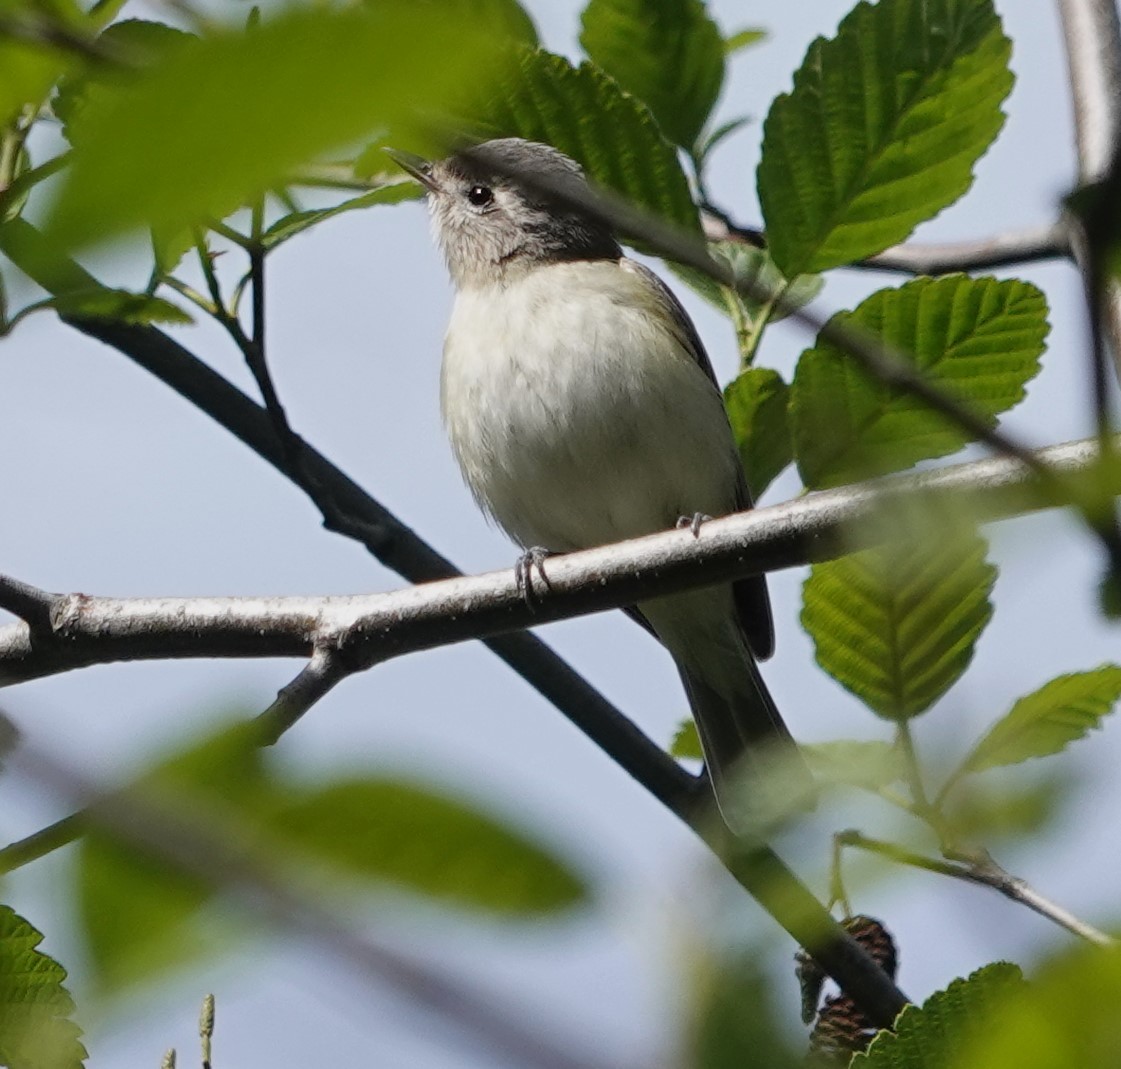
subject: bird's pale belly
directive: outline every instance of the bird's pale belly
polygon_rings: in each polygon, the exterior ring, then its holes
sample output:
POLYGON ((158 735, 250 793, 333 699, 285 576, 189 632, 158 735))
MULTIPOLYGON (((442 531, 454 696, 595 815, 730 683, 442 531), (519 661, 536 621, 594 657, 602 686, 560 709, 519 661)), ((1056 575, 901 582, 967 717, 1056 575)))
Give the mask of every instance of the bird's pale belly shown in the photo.
MULTIPOLYGON (((567 322, 560 322, 568 308, 547 308, 536 316, 517 316, 517 331, 503 323, 503 301, 488 301, 489 330, 457 332, 456 316, 448 335, 443 372, 444 413, 451 443, 469 487, 494 520, 523 545, 565 551, 624 539, 671 527, 680 516, 696 513, 723 514, 734 508, 737 459, 719 394, 691 357, 667 336, 653 332, 642 310, 612 307, 609 314, 596 316, 586 297, 567 322), (501 339, 501 344, 462 344, 461 337, 501 339)), ((460 319, 475 310, 456 307, 460 319)))

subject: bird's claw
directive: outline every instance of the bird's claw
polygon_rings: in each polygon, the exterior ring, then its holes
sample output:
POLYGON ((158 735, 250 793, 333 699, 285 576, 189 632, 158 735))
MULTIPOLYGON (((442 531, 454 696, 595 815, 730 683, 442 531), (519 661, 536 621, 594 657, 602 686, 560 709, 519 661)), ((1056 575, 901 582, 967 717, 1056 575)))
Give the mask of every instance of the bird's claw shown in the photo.
POLYGON ((676 527, 678 529, 689 528, 695 538, 699 536, 701 526, 706 522, 710 521, 713 517, 696 511, 692 516, 682 516, 677 520, 676 527))
POLYGON ((546 589, 550 587, 549 580, 544 568, 544 562, 551 554, 549 550, 539 546, 535 546, 527 549, 515 562, 514 575, 517 588, 528 608, 533 609, 540 600, 534 586, 534 573, 535 571, 546 589))

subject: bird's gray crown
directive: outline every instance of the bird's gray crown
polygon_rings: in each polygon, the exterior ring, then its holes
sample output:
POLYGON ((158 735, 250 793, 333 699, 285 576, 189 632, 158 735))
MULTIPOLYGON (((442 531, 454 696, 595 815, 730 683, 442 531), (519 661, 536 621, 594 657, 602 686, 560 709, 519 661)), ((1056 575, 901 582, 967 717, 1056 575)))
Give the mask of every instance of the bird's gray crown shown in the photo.
POLYGON ((542 191, 520 183, 515 175, 539 176, 563 190, 568 186, 574 193, 587 192, 587 184, 579 164, 550 146, 514 137, 484 142, 469 154, 457 154, 433 164, 427 174, 428 199, 434 233, 447 261, 452 278, 458 286, 479 285, 502 280, 540 263, 590 259, 617 259, 622 253, 610 229, 542 191))

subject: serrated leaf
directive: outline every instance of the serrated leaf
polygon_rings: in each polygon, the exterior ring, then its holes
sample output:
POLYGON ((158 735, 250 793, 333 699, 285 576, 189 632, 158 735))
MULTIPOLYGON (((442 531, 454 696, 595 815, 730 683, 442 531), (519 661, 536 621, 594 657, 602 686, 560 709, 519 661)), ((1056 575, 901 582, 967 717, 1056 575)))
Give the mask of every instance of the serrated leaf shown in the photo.
POLYGON ((978 535, 940 532, 926 540, 901 542, 814 565, 803 587, 802 623, 814 642, 816 659, 820 666, 879 715, 890 720, 910 719, 926 710, 952 686, 968 666, 977 641, 993 612, 990 595, 998 570, 985 559, 988 544, 978 535))
POLYGON ((139 325, 158 323, 185 325, 193 322, 191 316, 184 310, 164 299, 147 294, 137 293, 117 289, 99 288, 72 292, 51 299, 49 303, 62 317, 81 319, 104 319, 126 324, 139 325))
POLYGON ((484 137, 517 136, 550 144, 580 162, 591 180, 619 193, 633 203, 699 234, 700 222, 684 171, 672 146, 665 140, 648 108, 595 66, 587 63, 574 67, 562 57, 539 50, 522 54, 517 70, 502 80, 487 103, 481 106, 471 125, 484 137))
POLYGON ((1092 730, 1098 728, 1103 717, 1112 712, 1121 695, 1121 665, 1107 664, 1093 670, 1060 676, 1015 703, 1009 713, 988 731, 963 762, 962 771, 978 772, 1060 752, 1072 742, 1085 737, 1092 730))
POLYGON ((726 37, 724 41, 724 47, 726 55, 730 56, 740 51, 766 40, 769 32, 761 28, 745 28, 726 37))
POLYGON ((701 0, 590 0, 582 15, 580 42, 590 59, 649 107, 662 131, 672 141, 687 149, 693 147, 717 100, 724 79, 724 44, 721 33, 701 0))
POLYGON ((190 40, 158 64, 114 81, 109 99, 91 114, 48 222, 48 235, 69 245, 88 243, 140 225, 172 229, 223 216, 286 179, 290 170, 378 131, 431 126, 462 98, 463 87, 483 88, 501 76, 509 47, 469 19, 455 18, 440 7, 395 4, 284 10, 250 30, 213 29, 205 39, 190 40))
POLYGON ((674 758, 703 760, 704 756, 696 725, 691 717, 682 721, 674 735, 670 745, 670 753, 674 758))
POLYGON ((986 1013, 982 1028, 974 1031, 959 1048, 952 1069, 1068 1069, 1115 1069, 1121 1042, 1121 1020, 1116 1010, 1121 997, 1121 955, 1116 946, 1102 947, 1079 943, 1076 948, 1034 970, 1031 982, 1013 990, 1010 998, 993 1013, 986 1013))
POLYGON ((794 79, 793 92, 776 97, 765 122, 758 190, 773 258, 786 275, 820 271, 872 255, 906 238, 915 226, 954 202, 972 185, 972 167, 993 141, 1005 121, 1001 106, 1014 81, 1007 64, 1011 48, 990 0, 883 0, 873 5, 862 0, 843 20, 834 39, 815 39, 794 79))
POLYGON ((380 778, 335 782, 321 789, 280 803, 268 822, 285 846, 336 870, 342 876, 390 882, 406 890, 454 904, 510 915, 530 915, 570 908, 585 898, 587 888, 576 875, 531 840, 473 808, 416 783, 380 778))
POLYGON ((904 763, 896 747, 886 742, 876 741, 839 740, 832 742, 800 745, 800 749, 818 782, 838 784, 875 792, 901 780, 905 775, 904 763))
MULTIPOLYGON (((1026 385, 1037 373, 1049 328, 1045 296, 1034 285, 1016 280, 975 279, 956 275, 937 279, 915 279, 899 288, 875 292, 854 311, 837 314, 830 322, 859 326, 903 354, 913 355, 915 366, 934 384, 962 400, 994 426, 998 415, 1023 400, 1026 385)), ((906 468, 920 460, 952 453, 969 441, 969 433, 907 392, 888 386, 866 373, 842 349, 818 336, 817 344, 800 356, 792 386, 791 414, 796 460, 805 485, 813 490, 906 468)))
POLYGON ((0 904, 0 1064, 10 1069, 76 1069, 88 1055, 80 1041, 81 1029, 69 1019, 75 1009, 72 998, 63 984, 68 972, 55 960, 37 949, 43 938, 40 932, 8 906, 0 904))
POLYGON ((723 397, 744 469, 754 500, 759 498, 777 475, 783 471, 793 458, 793 449, 788 420, 788 403, 789 387, 777 372, 770 368, 749 367, 726 387, 723 397))
POLYGON ((278 220, 269 227, 262 236, 262 244, 267 249, 272 249, 306 230, 340 214, 376 205, 388 205, 422 197, 423 191, 417 182, 409 181, 398 181, 375 189, 329 208, 294 212, 278 220))
POLYGON ((921 1006, 907 1005, 896 1019, 893 1031, 880 1031, 866 1052, 855 1055, 850 1063, 850 1069, 946 1069, 957 1064, 956 1057, 963 1044, 982 1032, 992 1017, 1026 987, 1020 969, 1012 963, 998 962, 982 967, 967 978, 953 980, 946 989, 931 996, 921 1006))

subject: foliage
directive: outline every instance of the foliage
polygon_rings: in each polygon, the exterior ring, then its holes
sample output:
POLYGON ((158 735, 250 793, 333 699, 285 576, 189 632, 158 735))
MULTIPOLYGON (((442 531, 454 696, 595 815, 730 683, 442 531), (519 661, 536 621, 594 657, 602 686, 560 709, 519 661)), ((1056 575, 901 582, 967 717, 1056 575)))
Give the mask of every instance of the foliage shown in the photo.
MULTIPOLYGON (((787 93, 748 105, 765 118, 755 185, 766 235, 749 231, 712 200, 709 168, 716 148, 753 134, 749 120, 717 108, 733 63, 748 62, 765 31, 721 29, 704 0, 587 0, 580 19, 581 56, 570 60, 542 46, 536 26, 517 0, 434 0, 194 11, 190 0, 175 5, 182 25, 134 17, 124 1, 0 0, 0 252, 0 337, 37 312, 125 327, 149 340, 204 317, 217 321, 248 362, 264 361, 263 331, 242 305, 264 306, 264 261, 292 255, 292 239, 371 207, 386 210, 423 192, 390 165, 385 146, 441 153, 464 139, 514 135, 548 142, 576 159, 593 182, 708 250, 726 276, 664 264, 728 320, 741 365, 723 393, 729 422, 755 497, 793 464, 806 492, 834 488, 944 458, 973 443, 972 432, 837 341, 838 329, 911 372, 993 428, 1024 398, 1044 359, 1049 315, 1046 296, 1026 280, 948 274, 879 289, 832 316, 786 377, 763 360, 770 325, 814 309, 831 272, 875 256, 957 201, 1003 126, 1011 47, 992 0, 859 0, 832 36, 812 41, 787 93), (106 285, 71 257, 98 246, 140 265, 149 284, 106 285), (48 295, 9 308, 13 267, 35 281, 48 295), (222 254, 245 269, 229 288, 214 261, 222 254), (720 240, 700 241, 718 215, 720 240)), ((259 930, 263 910, 230 908, 231 891, 260 881, 338 910, 448 907, 505 921, 541 921, 595 900, 594 888, 531 829, 407 777, 341 769, 309 784, 262 755, 252 730, 233 729, 157 761, 111 800, 138 817, 130 832, 110 821, 86 835, 76 855, 76 908, 94 982, 104 993, 235 950, 259 930), (145 835, 146 814, 175 834, 145 835)), ((871 711, 885 737, 824 741, 803 748, 818 782, 903 810, 942 859, 880 842, 884 855, 975 879, 992 875, 991 838, 1037 833, 1053 815, 1066 782, 1055 761, 1034 781, 1015 765, 1060 754, 1099 727, 1121 698, 1121 666, 1066 672, 1019 699, 962 753, 949 775, 918 746, 910 721, 945 713, 991 619, 997 571, 974 518, 908 505, 838 545, 813 545, 800 618, 820 667, 871 711)), ((855 1069, 934 1069, 1112 1065, 1119 1042, 1114 1009, 1121 983, 1116 951, 1060 956, 1027 985, 1014 965, 990 964, 908 1010, 851 1063, 855 1069)), ((778 996, 750 953, 691 957, 686 1057, 697 1067, 796 1063, 776 1020, 778 996)), ((0 907, 0 1064, 16 1069, 78 1065, 84 1056, 62 967, 37 949, 42 935, 7 907, 0 907)), ((862 839, 839 834, 830 877, 834 902, 847 905, 841 851, 862 839)), ((702 759, 694 724, 682 724, 669 747, 674 758, 702 759)), ((1048 493, 1084 503, 1079 486, 1061 480, 1048 493)), ((1085 190, 1072 203, 1087 221, 1091 199, 1085 190)), ((657 249, 640 235, 624 234, 641 253, 657 249)))

